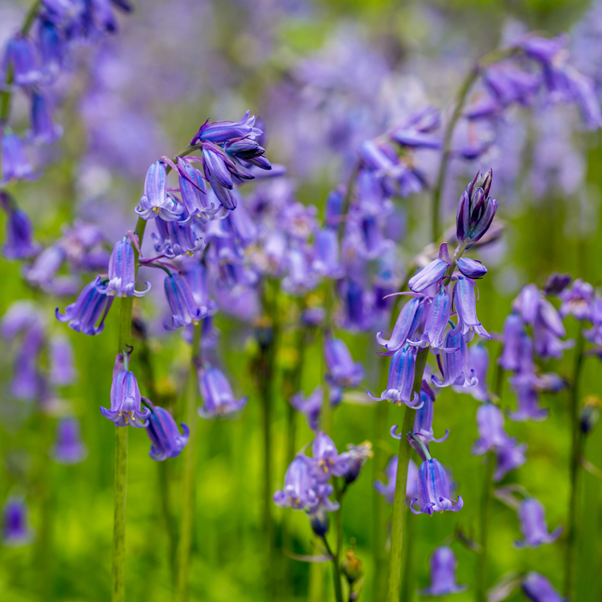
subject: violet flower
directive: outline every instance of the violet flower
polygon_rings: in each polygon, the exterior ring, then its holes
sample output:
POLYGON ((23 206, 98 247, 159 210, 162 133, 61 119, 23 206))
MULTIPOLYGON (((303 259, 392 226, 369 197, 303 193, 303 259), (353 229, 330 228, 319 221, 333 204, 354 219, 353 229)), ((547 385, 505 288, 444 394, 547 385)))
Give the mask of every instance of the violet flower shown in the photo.
POLYGON ((408 285, 411 290, 416 293, 420 293, 434 284, 443 278, 450 264, 442 258, 437 258, 421 270, 408 281, 408 285))
POLYGON ((480 240, 490 227, 498 207, 497 201, 489 196, 492 180, 492 171, 491 169, 483 175, 479 171, 463 193, 458 205, 456 224, 457 240, 468 248, 480 240))
MULTIPOLYGON (((292 396, 290 400, 291 405, 299 412, 305 415, 309 428, 314 431, 318 430, 323 401, 323 388, 318 386, 314 390, 311 394, 305 397, 301 391, 292 396)), ((342 400, 342 390, 337 387, 330 387, 330 402, 331 408, 335 408, 342 400)))
POLYGON ((148 418, 148 426, 146 431, 151 441, 151 447, 149 453, 151 458, 158 461, 162 461, 168 458, 173 458, 178 456, 187 444, 190 432, 188 426, 183 423, 181 425, 182 431, 181 435, 173 417, 168 411, 158 406, 154 406, 148 418))
POLYGON ((178 158, 177 165, 179 176, 179 184, 180 194, 187 213, 192 216, 198 215, 207 220, 212 219, 218 212, 222 204, 211 202, 211 198, 207 194, 207 189, 206 182, 201 172, 188 163, 183 158, 178 158))
POLYGON ((246 396, 235 400, 230 384, 222 372, 213 366, 208 368, 201 368, 199 371, 199 381, 200 389, 203 400, 203 406, 198 408, 199 415, 203 418, 210 418, 228 415, 238 411, 245 406, 247 400, 246 396))
POLYGON ((394 353, 391 359, 387 389, 383 391, 380 398, 375 397, 369 390, 367 393, 373 401, 391 400, 400 406, 403 401, 408 407, 415 409, 421 402, 419 394, 413 390, 417 349, 411 345, 407 345, 394 353))
POLYGON ((208 120, 202 125, 191 141, 191 145, 198 144, 207 141, 219 144, 225 143, 233 139, 244 138, 249 138, 253 140, 263 135, 263 131, 255 125, 256 120, 255 116, 251 116, 248 110, 239 122, 225 121, 221 121, 211 122, 208 120))
POLYGON ((324 350, 326 366, 328 371, 326 377, 329 383, 337 387, 346 388, 356 387, 366 375, 361 362, 354 362, 352 357, 346 345, 342 340, 328 336, 324 345, 324 350))
POLYGON ((459 270, 463 275, 472 280, 481 278, 487 273, 487 269, 481 262, 464 257, 462 257, 457 260, 457 266, 459 270))
POLYGON ((74 330, 82 333, 86 335, 96 335, 101 333, 104 328, 104 322, 112 303, 113 298, 98 292, 96 288, 96 282, 93 281, 84 288, 75 302, 67 306, 64 314, 59 313, 58 307, 56 310, 56 318, 62 322, 68 322, 68 326, 74 330))
POLYGON ((50 382, 55 385, 62 386, 66 386, 71 384, 75 381, 76 374, 73 355, 73 348, 70 341, 67 337, 60 335, 51 337, 49 345, 50 363, 50 382))
POLYGON ((164 321, 164 327, 168 330, 175 330, 180 328, 189 324, 197 324, 207 315, 208 311, 206 307, 199 307, 196 302, 187 279, 177 274, 172 273, 164 279, 164 289, 167 301, 170 307, 171 313, 171 322, 169 325, 164 321))
POLYGON ((521 525, 521 530, 525 539, 522 541, 516 541, 515 545, 520 548, 529 547, 533 548, 538 547, 543 544, 548 544, 556 541, 564 529, 561 525, 549 534, 545 518, 545 510, 542 504, 536 498, 525 498, 521 504, 518 513, 521 525))
POLYGON ((493 477, 494 482, 500 482, 507 473, 523 465, 526 461, 525 452, 527 448, 526 444, 517 445, 517 439, 511 438, 506 445, 500 448, 496 449, 496 466, 493 477))
POLYGON ((472 453, 476 455, 482 455, 492 450, 498 450, 506 447, 512 444, 512 440, 504 430, 504 416, 502 412, 498 407, 491 403, 487 403, 480 405, 477 411, 477 424, 479 436, 472 449, 472 453))
POLYGON ((523 322, 518 313, 512 312, 506 319, 504 323, 502 339, 503 347, 502 353, 498 361, 499 365, 505 370, 512 371, 518 370, 521 364, 523 337, 526 334, 523 322))
POLYGON ((81 440, 79 421, 75 417, 61 418, 57 425, 55 442, 51 451, 51 455, 55 462, 62 464, 69 465, 82 462, 87 457, 87 449, 81 440))
POLYGON ((431 515, 435 512, 452 511, 458 511, 462 509, 463 503, 462 497, 460 496, 455 504, 450 498, 450 490, 447 472, 437 459, 427 458, 420 466, 418 474, 418 497, 411 500, 410 510, 415 514, 425 513, 431 515), (421 506, 420 510, 414 509, 414 504, 419 498, 421 506))
POLYGON ((470 387, 456 388, 458 392, 471 394, 474 399, 483 402, 488 401, 491 397, 487 382, 487 376, 489 364, 489 353, 487 349, 484 345, 478 344, 470 347, 468 351, 469 356, 468 363, 474 371, 477 382, 474 386, 470 387))
POLYGON ((426 311, 426 318, 422 335, 420 339, 417 343, 410 341, 411 344, 416 344, 423 348, 428 345, 431 349, 440 350, 444 350, 445 335, 445 331, 448 325, 451 311, 451 300, 449 295, 445 286, 441 285, 439 292, 431 299, 426 311))
POLYGON ((366 441, 358 445, 347 444, 348 456, 348 467, 343 476, 344 481, 348 485, 356 481, 363 467, 366 463, 368 459, 373 457, 372 446, 371 442, 366 441))
POLYGON ((317 485, 310 466, 306 461, 303 456, 297 456, 292 462, 286 471, 284 489, 276 492, 273 497, 274 503, 282 507, 290 507, 295 510, 310 509, 316 506, 319 500, 316 491, 317 485))
POLYGON ((339 454, 331 438, 322 431, 318 431, 312 445, 312 465, 314 477, 318 483, 325 483, 329 480, 331 476, 343 476, 349 469, 350 455, 347 451, 339 454))
MULTIPOLYGON (((398 460, 398 456, 396 455, 391 457, 385 470, 385 475, 388 479, 386 484, 378 480, 374 482, 374 486, 377 492, 382 495, 389 504, 393 504, 395 495, 398 460)), ((413 460, 409 460, 408 473, 406 487, 406 503, 410 504, 412 499, 418 495, 418 469, 413 460)))
POLYGON ((561 292, 559 296, 562 302, 559 312, 563 318, 569 314, 573 315, 576 319, 581 321, 586 320, 591 320, 591 311, 590 307, 594 298, 594 291, 592 285, 580 279, 575 280, 570 288, 566 288, 561 292))
POLYGON ((339 257, 339 245, 338 234, 336 230, 332 228, 325 228, 316 232, 311 267, 313 271, 321 276, 337 279, 342 277, 344 273, 339 257))
POLYGON ((525 577, 522 583, 523 592, 527 598, 533 602, 567 602, 567 599, 562 597, 553 587, 549 580, 544 577, 540 574, 534 571, 530 571, 525 577))
POLYGON ((2 191, 0 194, 0 203, 7 213, 6 230, 6 241, 3 247, 2 251, 6 259, 23 259, 31 257, 35 255, 39 252, 40 246, 33 239, 33 230, 31 222, 27 214, 14 206, 14 203, 11 198, 6 192, 2 191))
POLYGON ((420 591, 420 595, 433 596, 441 596, 466 591, 467 585, 460 586, 456 584, 456 575, 457 561, 454 553, 451 548, 445 546, 441 546, 434 551, 429 560, 430 570, 431 586, 420 591))
POLYGON ((376 336, 377 342, 384 347, 389 352, 395 352, 405 345, 408 339, 412 339, 422 322, 424 314, 425 300, 421 297, 415 297, 406 303, 402 309, 398 317, 389 340, 385 339, 379 331, 376 336))
POLYGON ((33 92, 31 103, 31 130, 29 133, 29 137, 34 144, 51 144, 57 140, 62 134, 62 128, 53 122, 48 101, 46 97, 39 92, 33 92))
POLYGON ((477 334, 483 338, 490 339, 491 335, 483 328, 476 315, 476 302, 474 290, 475 286, 474 282, 470 279, 462 277, 458 277, 454 289, 454 304, 458 317, 458 328, 461 328, 463 334, 465 335, 472 330, 477 334))
POLYGON ((443 381, 433 374, 430 381, 437 387, 445 387, 453 385, 465 388, 472 387, 478 383, 474 370, 469 363, 469 356, 466 339, 459 326, 449 331, 446 337, 444 351, 441 355, 442 359, 440 365, 443 377, 443 381))
POLYGON ((4 78, 9 71, 12 73, 13 81, 17 86, 31 86, 39 81, 42 75, 37 64, 36 57, 36 50, 32 41, 23 35, 19 34, 9 39, 6 46, 1 68, 2 75, 4 78))
POLYGON ((165 166, 161 161, 157 161, 149 167, 146 175, 144 189, 144 194, 141 198, 140 205, 135 208, 135 212, 141 217, 146 220, 152 219, 158 216, 167 221, 175 221, 180 219, 184 210, 184 206, 176 202, 167 192, 167 175, 165 166))
POLYGON ((178 220, 165 221, 161 217, 157 217, 155 221, 157 229, 157 233, 152 233, 155 251, 162 253, 167 257, 171 259, 185 254, 191 256, 198 251, 202 251, 206 246, 204 227, 200 221, 195 217, 178 220))
POLYGON ((26 504, 21 498, 8 498, 3 507, 2 526, 2 544, 13 547, 30 544, 34 537, 34 531, 29 527, 27 514, 28 510, 26 504))
MULTIPOLYGON (((111 389, 111 405, 110 409, 100 408, 102 415, 112 421, 117 427, 130 426, 137 428, 142 428, 146 427, 148 423, 147 419, 151 413, 148 408, 141 409, 141 397, 135 374, 126 368, 116 372, 113 377, 111 389)), ((116 364, 116 368, 119 363, 119 358, 116 364)))
POLYGON ((17 134, 10 133, 6 133, 1 137, 0 144, 1 156, 2 176, 0 179, 0 184, 6 184, 13 180, 18 180, 30 177, 33 173, 33 169, 28 160, 25 151, 22 141, 17 134))
POLYGON ((141 291, 135 291, 136 279, 135 258, 132 243, 125 236, 121 241, 117 242, 110 257, 108 271, 108 281, 101 276, 97 276, 96 285, 98 292, 109 296, 128 297, 141 297, 147 294, 151 288, 151 284, 146 281, 147 290, 141 291))

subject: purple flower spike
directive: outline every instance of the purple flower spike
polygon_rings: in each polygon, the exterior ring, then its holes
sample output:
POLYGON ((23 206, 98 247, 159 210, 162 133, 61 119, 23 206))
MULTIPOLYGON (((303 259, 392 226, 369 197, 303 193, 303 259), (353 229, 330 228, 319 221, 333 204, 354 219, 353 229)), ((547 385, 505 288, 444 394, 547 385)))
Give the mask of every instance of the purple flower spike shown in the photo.
POLYGON ((422 322, 425 304, 423 298, 413 298, 404 305, 397 319, 390 339, 386 340, 382 335, 382 332, 377 333, 376 339, 379 344, 384 346, 387 351, 392 352, 398 351, 401 347, 405 345, 407 340, 412 338, 415 333, 422 322))
POLYGON ((478 382, 474 371, 469 364, 469 355, 467 347, 466 338, 458 327, 451 330, 446 336, 445 347, 443 350, 441 367, 443 375, 443 381, 434 375, 431 378, 432 383, 438 387, 445 387, 453 385, 466 388, 475 386, 478 382))
MULTIPOLYGON (((6 224, 6 241, 2 250, 5 258, 10 260, 17 259, 23 259, 31 257, 37 254, 41 246, 34 242, 33 237, 33 231, 30 219, 26 213, 18 209, 9 209, 6 224)), ((0 193, 1 196, 6 193, 0 193)))
POLYGON ((496 450, 504 448, 511 444, 512 440, 507 434, 504 429, 504 415, 498 407, 490 403, 485 403, 478 408, 477 413, 477 422, 479 437, 473 446, 472 453, 476 455, 481 455, 486 453, 491 450, 496 450))
POLYGON ((431 572, 430 576, 431 580, 431 586, 420 591, 420 595, 433 596, 441 596, 466 591, 468 586, 465 585, 461 586, 456 584, 456 575, 457 561, 452 549, 446 546, 441 546, 434 551, 429 561, 431 572))
MULTIPOLYGON (((395 454, 390 460, 385 470, 385 475, 387 478, 387 485, 379 481, 375 481, 374 486, 377 492, 381 494, 389 504, 393 504, 395 494, 398 463, 398 458, 395 454)), ((406 489, 406 503, 409 504, 418 494, 418 469, 413 460, 409 461, 406 489)))
POLYGON ((81 440, 79 421, 73 417, 60 419, 57 425, 55 444, 50 452, 54 461, 60 464, 70 465, 82 462, 87 457, 87 449, 81 440))
POLYGON ((0 145, 1 151, 1 156, 2 176, 0 180, 0 184, 5 184, 13 180, 17 180, 30 177, 33 173, 33 169, 27 158, 22 141, 17 134, 9 133, 2 136, 0 145))
POLYGON ((470 331, 472 330, 483 338, 490 339, 491 335, 483 328, 476 315, 476 302, 474 290, 475 285, 472 280, 463 277, 459 277, 454 288, 454 302, 458 317, 459 322, 458 327, 462 329, 462 334, 466 335, 470 331))
POLYGON ((149 416, 148 421, 147 433, 151 441, 151 446, 149 454, 151 458, 158 461, 162 461, 168 458, 173 458, 178 456, 187 444, 189 437, 189 430, 188 425, 181 423, 182 433, 181 435, 174 419, 168 411, 158 406, 154 406, 153 410, 149 416))
POLYGON ((222 372, 218 368, 211 367, 207 369, 201 368, 199 376, 200 389, 204 404, 198 410, 199 415, 203 418, 210 418, 227 415, 236 412, 246 405, 247 400, 246 396, 235 400, 230 384, 222 372))
POLYGON ((171 324, 164 323, 164 327, 168 330, 175 330, 192 323, 197 324, 208 315, 208 311, 206 307, 199 307, 196 302, 189 284, 187 280, 178 274, 171 274, 164 279, 164 288, 166 297, 171 310, 171 324))
POLYGON ((220 203, 228 210, 234 210, 237 205, 236 197, 231 192, 233 188, 233 183, 232 176, 225 162, 225 155, 219 148, 212 144, 204 143, 202 149, 204 173, 220 203))
POLYGON ((34 537, 34 531, 28 526, 27 511, 27 507, 24 501, 19 498, 9 498, 6 502, 3 508, 2 541, 3 545, 8 546, 15 547, 31 543, 34 537))
POLYGON ((74 365, 73 350, 70 340, 66 337, 61 335, 56 335, 50 341, 50 380, 54 385, 65 386, 72 384, 75 379, 76 373, 74 365))
POLYGON ((469 358, 468 363, 473 370, 478 381, 473 387, 466 387, 458 391, 464 393, 469 393, 475 399, 482 402, 489 400, 491 396, 487 384, 487 376, 489 364, 489 354, 486 347, 480 344, 469 347, 469 358))
POLYGON ((289 507, 296 510, 311 509, 317 505, 319 501, 316 491, 317 484, 312 474, 311 468, 304 456, 297 456, 290 465, 287 470, 285 477, 285 482, 283 490, 277 491, 273 497, 274 503, 282 507, 289 507))
POLYGON ((422 403, 418 393, 412 391, 414 382, 415 368, 417 353, 416 348, 410 345, 407 345, 396 352, 392 357, 390 365, 387 389, 383 393, 379 399, 367 391, 370 398, 376 401, 389 400, 394 402, 399 406, 403 401, 408 407, 415 408, 422 403))
POLYGON ((418 480, 418 498, 414 498, 411 502, 410 508, 414 514, 419 514, 423 513, 431 515, 435 512, 452 511, 458 511, 462 509, 463 505, 462 497, 460 496, 455 504, 450 498, 450 490, 447 472, 438 460, 434 459, 428 459, 421 464, 419 469, 418 480), (421 507, 418 511, 414 508, 414 504, 418 499, 420 500, 421 507))
POLYGON ((145 283, 147 287, 145 291, 135 291, 135 261, 134 252, 132 244, 125 236, 124 239, 116 243, 109 260, 108 275, 108 281, 100 276, 97 277, 96 284, 97 290, 102 294, 110 296, 127 297, 141 297, 147 294, 150 290, 151 286, 149 282, 145 283))
POLYGON ((457 265, 459 270, 462 274, 468 278, 473 279, 478 279, 483 277, 487 273, 487 269, 481 262, 468 258, 462 257, 457 260, 457 265))
POLYGON ((429 307, 422 336, 419 344, 422 348, 427 344, 433 349, 443 349, 445 338, 445 331, 447 327, 451 311, 451 300, 446 288, 442 285, 438 294, 434 297, 429 307))
POLYGON ((165 166, 160 160, 151 165, 147 171, 144 188, 144 194, 141 199, 140 205, 135 208, 136 213, 145 220, 154 219, 157 215, 167 221, 175 221, 180 219, 184 210, 184 206, 177 203, 167 192, 167 175, 165 166))
POLYGON ((134 373, 123 368, 114 375, 111 390, 111 405, 110 409, 100 408, 102 415, 112 421, 117 427, 130 426, 137 428, 143 428, 147 426, 150 413, 148 408, 141 409, 141 397, 137 381, 134 373))
POLYGON ((36 59, 36 50, 32 41, 22 35, 18 35, 8 40, 1 70, 5 75, 11 68, 14 82, 17 86, 30 86, 38 82, 42 75, 38 67, 36 59))
POLYGON ((518 513, 521 524, 521 530, 524 536, 524 541, 516 541, 515 545, 520 548, 529 547, 533 548, 538 547, 543 544, 548 544, 554 542, 561 534, 564 528, 560 526, 551 533, 549 533, 545 519, 545 510, 542 504, 536 498, 526 498, 521 504, 518 513))
POLYGON ((49 104, 45 96, 35 91, 32 96, 31 113, 31 124, 32 128, 29 137, 34 144, 51 144, 57 140, 62 134, 62 128, 53 122, 49 104))
POLYGON ((522 589, 527 598, 533 602, 567 602, 567 599, 562 597, 553 587, 548 579, 536 572, 530 571, 525 577, 522 583, 522 589))
POLYGON ((312 449, 314 476, 317 482, 321 483, 325 483, 329 480, 331 476, 342 476, 349 470, 350 455, 346 452, 339 454, 331 438, 323 432, 319 430, 312 444, 312 449))
POLYGON ((438 258, 429 264, 409 280, 408 285, 411 290, 417 293, 421 292, 428 288, 443 278, 449 266, 449 264, 444 259, 438 258))
POLYGON ((96 335, 101 333, 104 328, 104 322, 112 303, 113 298, 97 292, 95 280, 84 288, 75 302, 67 306, 64 314, 59 313, 58 307, 56 310, 56 318, 62 322, 68 322, 69 327, 76 331, 88 335, 96 335))
POLYGON ((488 230, 496 213, 498 204, 496 200, 489 197, 492 180, 492 171, 491 169, 483 175, 479 171, 473 181, 468 185, 459 202, 456 221, 456 230, 458 241, 464 244, 469 248, 480 239, 488 230))
POLYGON ((513 312, 505 319, 502 338, 503 344, 503 350, 498 362, 504 370, 513 371, 520 369, 523 341, 523 337, 526 333, 522 319, 517 313, 513 312))
POLYGON ((446 440, 449 435, 449 430, 447 430, 445 436, 439 439, 435 439, 432 426, 434 414, 434 410, 435 394, 429 386, 427 382, 423 379, 420 392, 420 398, 423 403, 422 407, 417 410, 415 418, 413 432, 423 437, 426 443, 435 442, 442 442, 446 440))
POLYGON ((224 121, 210 122, 207 120, 200 128, 192 140, 191 146, 206 141, 221 144, 225 143, 232 139, 249 137, 253 140, 264 135, 260 128, 255 127, 255 116, 251 116, 248 110, 239 122, 224 121))
POLYGON ((332 385, 343 388, 349 388, 356 387, 366 375, 361 362, 354 362, 352 357, 345 343, 340 339, 328 337, 325 343, 325 360, 328 372, 327 379, 332 385))
POLYGON ((495 482, 499 482, 509 472, 523 465, 526 461, 525 452, 527 448, 526 444, 517 445, 517 439, 511 438, 506 446, 503 447, 496 450, 496 467, 493 478, 495 482))

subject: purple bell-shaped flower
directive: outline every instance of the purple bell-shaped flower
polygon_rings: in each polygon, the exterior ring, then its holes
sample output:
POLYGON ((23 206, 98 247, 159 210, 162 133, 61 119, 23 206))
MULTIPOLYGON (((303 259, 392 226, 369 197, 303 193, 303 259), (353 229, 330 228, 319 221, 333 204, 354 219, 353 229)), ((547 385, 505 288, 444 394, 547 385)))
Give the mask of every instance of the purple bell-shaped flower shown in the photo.
POLYGON ((429 561, 431 573, 431 585, 427 588, 421 590, 420 594, 428 596, 441 596, 450 594, 463 592, 467 589, 466 585, 461 586, 456 584, 456 575, 457 561, 454 553, 451 548, 445 546, 441 546, 434 551, 429 561))

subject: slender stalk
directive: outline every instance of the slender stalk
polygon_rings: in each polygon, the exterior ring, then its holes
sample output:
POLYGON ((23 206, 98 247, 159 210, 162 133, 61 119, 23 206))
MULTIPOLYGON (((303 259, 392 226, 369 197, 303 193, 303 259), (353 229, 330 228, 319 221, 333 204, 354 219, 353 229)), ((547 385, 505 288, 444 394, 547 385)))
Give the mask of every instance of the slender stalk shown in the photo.
MULTIPOLYGON (((398 456, 398 464, 391 530, 391 549, 389 559, 388 585, 386 602, 399 602, 401 579, 404 528, 407 475, 411 449, 406 439, 405 434, 412 429, 414 414, 408 410, 404 403, 402 407, 403 421, 398 456)), ((414 382, 412 391, 419 393, 428 354, 428 347, 419 351, 417 356, 414 382)))
POLYGON ((181 488, 181 506, 180 529, 177 554, 176 597, 176 602, 185 602, 188 598, 191 548, 193 536, 195 457, 195 440, 197 420, 197 404, 198 390, 197 373, 202 325, 197 323, 194 327, 188 388, 183 397, 183 402, 182 414, 190 430, 189 441, 183 452, 183 468, 181 488))
POLYGON ((333 576, 335 591, 335 596, 336 602, 343 602, 342 586, 338 554, 334 554, 332 550, 325 535, 322 539, 327 550, 329 555, 332 557, 333 569, 333 576))
MULTIPOLYGON (((404 555, 400 602, 411 602, 414 596, 415 585, 414 572, 414 555, 410 545, 404 546, 404 555)), ((415 526, 416 522, 413 518, 408 508, 406 508, 405 535, 406 540, 411 544, 415 536, 415 526)))
POLYGON ((492 481, 495 464, 495 457, 491 454, 486 454, 483 474, 482 489, 479 512, 479 524, 480 544, 481 548, 477 560, 476 591, 476 602, 487 602, 487 565, 488 543, 489 510, 491 497, 492 481))
POLYGON ((579 382, 583 366, 584 352, 584 338, 580 328, 575 353, 575 361, 569 399, 570 422, 572 430, 572 445, 570 461, 570 493, 567 526, 567 543, 565 559, 565 594, 568 600, 574 600, 575 572, 575 561, 577 549, 578 492, 580 459, 582 446, 582 437, 580 429, 578 408, 579 404, 579 382))

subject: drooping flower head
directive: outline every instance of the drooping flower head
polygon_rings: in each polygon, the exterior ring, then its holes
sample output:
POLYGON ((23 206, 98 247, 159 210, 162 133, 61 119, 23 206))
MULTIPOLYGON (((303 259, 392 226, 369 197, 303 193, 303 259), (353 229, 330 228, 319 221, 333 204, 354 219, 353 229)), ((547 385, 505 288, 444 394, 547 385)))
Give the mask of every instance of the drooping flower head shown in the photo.
POLYGON ((147 294, 150 290, 151 286, 149 282, 146 282, 146 291, 135 291, 136 279, 136 275, 134 251, 132 244, 125 236, 121 241, 117 242, 109 259, 108 279, 98 276, 96 282, 97 290, 101 293, 109 296, 128 297, 141 297, 147 294))
POLYGON ((540 574, 534 571, 530 571, 525 577, 522 583, 523 592, 531 602, 567 602, 567 599, 562 597, 553 587, 549 580, 540 574))
POLYGON ((456 575, 457 561, 454 553, 451 548, 445 546, 441 546, 434 551, 429 561, 431 573, 431 586, 420 591, 421 595, 432 596, 441 596, 450 594, 463 592, 467 589, 466 585, 461 586, 456 584, 456 575))
POLYGON ((212 367, 199 369, 199 381, 200 389, 203 400, 203 406, 198 408, 199 415, 204 418, 211 418, 231 414, 241 409, 246 404, 247 400, 246 396, 239 399, 235 399, 231 386, 224 374, 218 368, 212 367))
POLYGON ((325 483, 329 480, 331 476, 342 476, 349 470, 350 454, 346 452, 339 454, 334 443, 330 437, 320 430, 316 435, 312 445, 312 454, 314 470, 314 476, 319 483, 325 483))
POLYGON ((524 537, 524 541, 516 541, 515 545, 520 548, 527 547, 538 547, 543 544, 548 544, 556 541, 564 529, 561 525, 549 534, 545 518, 545 510, 542 504, 536 498, 526 498, 522 502, 518 511, 522 532, 524 537))
POLYGON ((404 402, 409 407, 414 408, 421 403, 419 394, 413 390, 416 363, 417 351, 416 347, 406 344, 403 348, 395 352, 391 359, 387 389, 381 393, 381 397, 377 398, 368 391, 367 394, 375 401, 389 400, 399 405, 404 402))
POLYGON ((17 498, 9 498, 5 503, 3 508, 2 535, 2 541, 5 546, 17 546, 29 544, 33 540, 34 534, 33 530, 29 527, 27 514, 28 510, 24 500, 17 498))
POLYGON ((324 349, 326 365, 328 370, 327 378, 331 384, 342 388, 347 387, 356 387, 364 377, 365 373, 361 362, 354 362, 352 357, 344 341, 329 336, 326 340, 324 349))
POLYGON ((68 322, 69 327, 78 332, 88 335, 93 335, 100 334, 104 328, 104 322, 112 303, 113 298, 98 292, 96 285, 96 281, 93 281, 84 288, 75 302, 67 306, 63 315, 56 307, 56 318, 62 322, 68 322))
POLYGON ((290 507, 297 510, 306 509, 310 509, 316 506, 319 500, 316 492, 317 484, 310 465, 303 456, 297 456, 290 465, 287 470, 285 477, 285 482, 283 490, 277 491, 273 497, 274 502, 279 506, 286 507, 290 507))
POLYGON ((207 307, 199 307, 196 302, 193 294, 187 279, 177 274, 171 274, 165 277, 164 284, 164 290, 171 312, 171 324, 164 323, 164 327, 168 330, 175 330, 180 328, 189 324, 198 324, 208 313, 207 307))
POLYGON ((75 417, 61 418, 57 425, 55 443, 51 451, 51 455, 57 463, 69 465, 81 462, 87 457, 87 449, 81 440, 80 427, 79 422, 75 417))
POLYGON ((418 498, 414 498, 411 503, 410 508, 414 514, 426 513, 431 515, 435 512, 452 511, 459 511, 463 506, 462 496, 458 496, 456 504, 450 498, 450 489, 447 472, 438 460, 432 458, 428 458, 420 465, 418 476, 418 498), (415 509, 413 503, 420 500, 420 510, 415 509))
POLYGON ((189 427, 185 424, 181 424, 182 430, 181 435, 174 419, 168 411, 155 405, 148 418, 148 422, 147 433, 151 441, 151 447, 149 454, 151 458, 158 461, 162 461, 168 458, 173 458, 178 456, 187 444, 189 436, 189 427))

